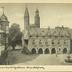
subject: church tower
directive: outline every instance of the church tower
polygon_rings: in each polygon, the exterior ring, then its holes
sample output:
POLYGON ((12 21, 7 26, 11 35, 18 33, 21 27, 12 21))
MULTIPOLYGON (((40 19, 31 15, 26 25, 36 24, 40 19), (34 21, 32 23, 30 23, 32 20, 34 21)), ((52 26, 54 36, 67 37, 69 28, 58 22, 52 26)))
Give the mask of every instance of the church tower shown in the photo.
POLYGON ((35 14, 35 23, 36 27, 40 28, 40 20, 39 11, 40 10, 36 9, 35 14))
POLYGON ((24 39, 28 39, 28 35, 29 27, 29 14, 27 6, 25 9, 24 20, 24 39))
POLYGON ((23 47, 23 53, 28 54, 29 53, 28 46, 29 33, 29 14, 27 6, 25 9, 24 20, 24 35, 23 44, 24 42, 23 47))

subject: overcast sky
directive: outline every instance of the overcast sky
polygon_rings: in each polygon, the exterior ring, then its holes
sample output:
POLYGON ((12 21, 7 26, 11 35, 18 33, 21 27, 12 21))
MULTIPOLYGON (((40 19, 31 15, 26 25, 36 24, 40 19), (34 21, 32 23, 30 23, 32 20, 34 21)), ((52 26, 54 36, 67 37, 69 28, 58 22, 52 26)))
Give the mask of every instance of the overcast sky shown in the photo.
MULTIPOLYGON (((19 3, 15 4, 9 4, 11 3, 7 4, 2 4, 1 2, 0 7, 4 6, 5 7, 4 11, 6 16, 7 16, 10 23, 10 27, 12 23, 16 23, 20 25, 21 30, 25 29, 24 28, 24 16, 25 6, 27 6, 29 11, 30 19, 30 24, 34 24, 34 21, 35 11, 38 7, 40 14, 40 19, 41 27, 45 27, 44 28, 46 27, 47 29, 48 26, 52 28, 54 28, 56 26, 60 26, 65 25, 63 26, 72 28, 72 5, 70 2, 69 4, 67 3, 68 4, 63 3, 65 4, 61 3, 63 4, 57 3, 58 4, 54 3, 45 3, 41 4, 43 3, 39 4, 41 3, 36 4, 32 3, 34 4, 20 4, 22 3, 18 4, 19 3)), ((0 8, 0 16, 2 13, 2 8, 0 8)))

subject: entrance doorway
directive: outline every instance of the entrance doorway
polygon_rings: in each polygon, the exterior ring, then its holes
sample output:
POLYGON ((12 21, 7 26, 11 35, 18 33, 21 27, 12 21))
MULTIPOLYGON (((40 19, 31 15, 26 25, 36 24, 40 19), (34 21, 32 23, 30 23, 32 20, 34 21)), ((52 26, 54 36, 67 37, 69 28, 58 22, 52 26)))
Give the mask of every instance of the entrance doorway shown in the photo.
POLYGON ((51 54, 55 54, 56 52, 55 48, 52 48, 51 53, 51 54))
POLYGON ((36 54, 36 49, 34 47, 32 50, 32 54, 36 54))
POLYGON ((43 50, 41 48, 38 50, 38 54, 43 54, 43 50))
POLYGON ((47 47, 44 52, 45 54, 49 54, 49 49, 47 47))

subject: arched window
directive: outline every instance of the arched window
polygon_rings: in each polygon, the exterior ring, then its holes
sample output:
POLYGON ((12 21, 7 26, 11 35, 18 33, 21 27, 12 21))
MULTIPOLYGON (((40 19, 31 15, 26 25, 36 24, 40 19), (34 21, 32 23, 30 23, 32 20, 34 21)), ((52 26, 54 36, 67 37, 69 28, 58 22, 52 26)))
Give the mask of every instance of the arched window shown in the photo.
POLYGON ((49 49, 47 47, 44 52, 45 54, 49 54, 49 49))
POLYGON ((52 48, 51 53, 51 54, 55 54, 56 52, 55 48, 52 48))
POLYGON ((31 52, 33 53, 31 54, 36 54, 36 49, 34 47, 31 52))
POLYGON ((67 52, 67 48, 64 48, 63 51, 64 54, 68 53, 67 52))
POLYGON ((45 45, 48 46, 48 42, 46 41, 45 40, 45 45))
POLYGON ((40 39, 39 44, 42 44, 42 41, 40 39))
POLYGON ((41 48, 38 50, 38 54, 43 54, 43 50, 41 48))

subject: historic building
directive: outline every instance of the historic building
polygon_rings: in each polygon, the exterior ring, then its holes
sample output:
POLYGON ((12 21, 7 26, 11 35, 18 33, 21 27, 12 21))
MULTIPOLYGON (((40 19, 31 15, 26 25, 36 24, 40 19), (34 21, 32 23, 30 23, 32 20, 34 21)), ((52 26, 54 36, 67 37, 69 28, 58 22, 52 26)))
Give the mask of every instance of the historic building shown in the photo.
POLYGON ((8 42, 8 38, 9 28, 9 22, 7 18, 4 13, 4 11, 0 18, 0 54, 2 50, 3 52, 3 50, 7 49, 8 42))
POLYGON ((54 29, 47 27, 49 28, 40 28, 40 20, 39 11, 40 10, 36 9, 35 14, 34 21, 35 19, 34 24, 30 24, 29 13, 28 9, 26 7, 24 17, 24 33, 22 41, 23 47, 23 51, 28 53, 37 54, 53 54, 57 53, 55 54, 69 53, 69 52, 71 49, 71 33, 69 28, 65 27, 61 26, 63 27, 55 27, 54 29))

